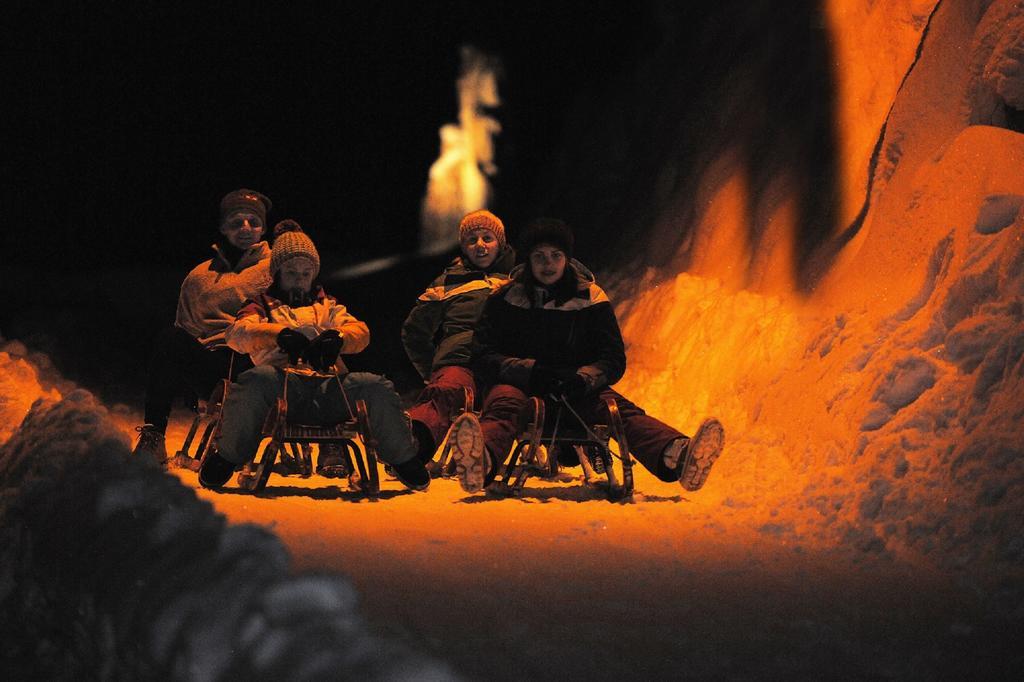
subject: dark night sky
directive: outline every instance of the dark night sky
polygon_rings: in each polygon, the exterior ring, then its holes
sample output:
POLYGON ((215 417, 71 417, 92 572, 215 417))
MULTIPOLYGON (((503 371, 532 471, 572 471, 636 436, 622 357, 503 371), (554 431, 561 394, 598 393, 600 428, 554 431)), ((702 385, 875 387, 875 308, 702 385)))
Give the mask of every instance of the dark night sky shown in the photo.
MULTIPOLYGON (((557 3, 504 1, 338 3, 329 13, 303 5, 230 4, 21 2, 5 9, 4 126, 8 141, 1 149, 4 227, 0 231, 0 333, 49 354, 62 372, 90 387, 139 384, 153 335, 172 320, 179 286, 189 269, 209 256, 221 195, 242 185, 264 192, 275 202, 269 223, 288 216, 300 221, 318 244, 326 273, 351 262, 415 249, 420 204, 442 124, 457 120, 456 90, 460 45, 473 44, 500 57, 504 65, 494 202, 513 239, 523 221, 547 212, 566 219, 584 235, 577 253, 599 271, 610 258, 650 243, 662 259, 686 233, 651 238, 629 232, 659 206, 657 180, 665 167, 678 168, 682 195, 692 196, 708 161, 732 144, 745 148, 756 176, 769 178, 788 168, 820 190, 833 159, 824 129, 831 125, 828 67, 818 0, 800 0, 780 13, 772 0, 724 0, 713 5, 572 0, 557 3)), ((439 259, 352 283, 328 282, 328 287, 375 330, 364 368, 409 374, 397 330, 417 294, 442 265, 439 259)))
MULTIPOLYGON (((5 198, 0 243, 0 332, 50 356, 62 374, 112 399, 138 400, 153 335, 173 320, 178 288, 186 272, 209 255, 221 195, 243 185, 263 192, 274 201, 270 224, 286 216, 298 219, 319 245, 326 273, 349 262, 413 249, 428 169, 438 153, 438 127, 457 120, 456 90, 460 45, 470 43, 500 56, 506 69, 498 85, 504 103, 497 113, 504 129, 497 141, 499 173, 493 206, 514 229, 518 219, 531 216, 538 177, 562 137, 564 112, 578 89, 613 75, 619 52, 634 45, 641 16, 614 2, 404 2, 338 3, 328 14, 304 5, 139 3, 23 3, 5 8, 4 123, 7 140, 0 155, 5 198)), ((376 331, 371 349, 358 357, 366 368, 414 378, 398 342, 398 326, 412 302, 441 264, 431 260, 397 276, 387 274, 351 285, 328 287, 376 331)))
POLYGON ((341 3, 327 15, 289 2, 278 8, 210 3, 203 9, 181 9, 174 3, 68 3, 55 7, 29 3, 9 16, 12 35, 6 63, 9 143, 4 162, 8 194, 3 249, 51 269, 82 269, 135 264, 181 265, 182 273, 204 255, 215 225, 218 197, 239 185, 268 193, 276 205, 270 221, 295 216, 340 261, 412 248, 427 171, 437 152, 437 128, 456 118, 455 85, 459 44, 473 43, 502 56, 506 72, 499 86, 503 98, 496 208, 520 208, 530 201, 533 179, 560 137, 562 111, 581 80, 604 77, 612 48, 628 46, 638 18, 612 3, 447 2, 341 3))

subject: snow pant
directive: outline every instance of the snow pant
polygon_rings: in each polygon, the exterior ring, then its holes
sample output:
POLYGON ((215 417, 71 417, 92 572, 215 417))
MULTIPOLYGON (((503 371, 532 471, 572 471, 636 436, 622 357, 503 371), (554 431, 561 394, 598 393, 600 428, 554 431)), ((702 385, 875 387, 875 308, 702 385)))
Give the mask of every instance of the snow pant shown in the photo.
MULTIPOLYGON (((609 423, 610 417, 605 400, 612 397, 617 403, 632 456, 661 481, 676 481, 675 474, 664 465, 662 458, 665 448, 675 439, 685 437, 681 432, 655 418, 614 390, 607 387, 570 404, 589 427, 597 423, 609 423)), ((522 390, 507 384, 498 384, 488 390, 484 400, 480 421, 486 446, 494 461, 507 456, 517 435, 518 418, 528 399, 522 390)), ((575 423, 575 417, 558 404, 547 401, 545 407, 546 419, 551 421, 562 408, 561 423, 568 425, 575 423)), ((549 431, 553 422, 545 426, 549 431)))
MULTIPOLYGON (((227 377, 233 351, 226 347, 208 350, 185 330, 174 326, 163 329, 157 336, 151 358, 146 389, 144 422, 156 427, 161 433, 165 432, 174 398, 184 396, 189 406, 194 408, 197 399, 208 397, 218 381, 227 377)), ((237 376, 252 365, 248 355, 236 355, 233 374, 237 376)))
POLYGON ((429 461, 450 427, 453 419, 464 406, 466 388, 475 393, 475 383, 473 374, 468 368, 459 366, 445 366, 433 372, 426 387, 422 391, 417 402, 408 412, 413 424, 413 430, 419 444, 419 456, 424 461, 429 461))
MULTIPOLYGON (((344 394, 335 376, 325 379, 292 375, 288 377, 287 403, 289 421, 310 425, 333 425, 352 418, 350 406, 354 411, 356 400, 366 401, 370 427, 378 444, 378 456, 385 462, 396 465, 412 459, 416 450, 406 417, 391 381, 379 375, 359 372, 346 375, 341 382, 344 394)), ((242 373, 231 386, 224 404, 217 450, 221 457, 237 465, 253 461, 262 438, 262 428, 269 412, 282 393, 285 377, 283 370, 272 366, 262 365, 242 373)))

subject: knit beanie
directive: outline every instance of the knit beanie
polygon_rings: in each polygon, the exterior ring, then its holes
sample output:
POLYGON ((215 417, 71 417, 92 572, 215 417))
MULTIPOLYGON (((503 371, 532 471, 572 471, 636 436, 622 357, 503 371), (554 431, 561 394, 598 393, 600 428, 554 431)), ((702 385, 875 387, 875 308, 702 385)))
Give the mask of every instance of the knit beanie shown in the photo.
POLYGON ((477 210, 464 216, 460 222, 459 227, 459 240, 461 241, 467 233, 475 229, 486 229, 492 231, 496 237, 500 248, 504 247, 506 243, 505 229, 501 220, 495 215, 487 210, 477 210))
POLYGON ((525 229, 521 238, 522 246, 521 252, 528 260, 532 250, 541 244, 548 244, 556 247, 563 251, 568 259, 573 257, 574 237, 572 230, 564 221, 551 218, 540 218, 531 222, 525 229))
POLYGON ((295 221, 288 218, 279 222, 274 228, 275 237, 271 251, 269 269, 271 276, 275 276, 285 262, 290 259, 297 257, 303 257, 308 259, 315 265, 314 279, 319 272, 320 268, 320 257, 311 239, 303 232, 301 226, 295 221))
POLYGON ((253 190, 243 188, 231 192, 224 196, 220 203, 220 220, 222 224, 232 214, 239 211, 248 211, 258 215, 265 226, 266 217, 273 204, 267 196, 253 190))

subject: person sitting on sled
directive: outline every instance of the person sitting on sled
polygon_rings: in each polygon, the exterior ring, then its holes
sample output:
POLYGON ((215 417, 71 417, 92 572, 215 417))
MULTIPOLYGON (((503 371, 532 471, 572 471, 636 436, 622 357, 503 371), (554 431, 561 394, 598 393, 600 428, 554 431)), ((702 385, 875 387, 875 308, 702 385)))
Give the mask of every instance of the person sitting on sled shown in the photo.
MULTIPOLYGON (((146 387, 144 424, 136 429, 140 434, 132 454, 160 464, 166 464, 165 433, 174 398, 186 393, 191 401, 208 396, 216 384, 228 374, 232 354, 223 341, 226 330, 244 303, 269 286, 271 279, 268 269, 271 247, 262 239, 272 201, 261 193, 246 188, 229 192, 220 202, 219 237, 213 245, 213 257, 199 264, 188 273, 181 286, 174 325, 163 329, 156 338, 150 361, 146 387)), ((241 358, 235 367, 236 373, 252 365, 247 358, 241 358)))
POLYGON ((543 218, 532 222, 523 233, 522 250, 527 262, 513 269, 510 282, 489 297, 474 336, 472 365, 478 382, 485 391, 480 419, 473 413, 462 414, 453 424, 450 439, 459 482, 468 493, 478 491, 493 479, 515 440, 517 419, 530 396, 564 399, 589 423, 604 422, 609 418, 605 398, 616 399, 630 447, 640 464, 662 481, 677 481, 689 492, 701 488, 724 444, 724 430, 717 418, 706 419, 691 438, 649 415, 610 387, 623 376, 626 364, 623 340, 611 303, 589 270, 573 258, 574 236, 568 225, 557 219, 543 218))
POLYGON ((489 295, 508 281, 508 273, 514 264, 515 253, 507 243, 503 222, 489 210, 478 210, 465 215, 458 226, 461 255, 455 258, 419 297, 402 326, 402 341, 409 359, 427 384, 409 412, 421 459, 429 463, 463 404, 466 393, 477 394, 474 378, 469 366, 473 333, 489 295))
MULTIPOLYGON (((274 241, 269 266, 273 281, 269 289, 242 308, 225 336, 228 347, 251 356, 255 367, 241 374, 231 387, 224 402, 221 429, 214 451, 208 454, 200 470, 199 482, 206 488, 220 489, 236 468, 254 459, 261 439, 261 428, 267 415, 281 393, 286 376, 282 368, 303 359, 315 372, 331 375, 327 380, 316 374, 288 378, 289 414, 302 423, 332 425, 351 418, 349 405, 360 399, 366 402, 371 429, 377 438, 380 458, 391 466, 396 477, 411 490, 426 490, 430 477, 419 458, 399 399, 390 380, 372 373, 348 373, 338 355, 359 353, 369 344, 369 329, 333 297, 327 295, 317 281, 321 261, 314 244, 294 221, 284 221, 276 228, 283 230, 274 241)), ((336 450, 320 451, 317 468, 319 473, 333 476, 343 465, 343 455, 336 450)))

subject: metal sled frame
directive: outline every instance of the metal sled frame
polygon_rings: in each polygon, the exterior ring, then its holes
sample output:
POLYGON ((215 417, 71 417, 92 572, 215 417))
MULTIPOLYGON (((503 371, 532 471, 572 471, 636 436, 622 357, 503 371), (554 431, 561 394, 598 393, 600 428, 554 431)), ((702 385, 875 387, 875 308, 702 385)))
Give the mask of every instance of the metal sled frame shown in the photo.
POLYGON ((241 489, 256 493, 265 489, 278 457, 284 455, 285 446, 291 447, 304 475, 311 471, 311 445, 335 444, 339 446, 348 466, 350 488, 358 490, 371 497, 376 497, 380 490, 377 462, 377 443, 372 434, 365 401, 359 399, 350 404, 337 375, 297 371, 293 368, 286 368, 281 394, 265 420, 261 436, 271 438, 254 462, 245 466, 236 479, 241 489), (331 426, 307 425, 290 422, 288 418, 287 388, 289 375, 337 380, 353 418, 331 426), (356 443, 362 441, 362 448, 356 443), (297 452, 294 446, 301 446, 297 452))
POLYGON ((219 430, 221 415, 223 404, 229 392, 234 372, 234 364, 236 353, 232 352, 230 359, 227 378, 218 381, 205 405, 200 405, 190 427, 182 446, 175 454, 171 461, 174 466, 198 472, 207 453, 219 430), (194 454, 190 454, 192 444, 204 421, 206 422, 202 429, 202 434, 194 454))
POLYGON ((544 400, 532 396, 520 414, 519 434, 510 454, 499 468, 495 479, 488 487, 488 491, 500 495, 521 496, 525 481, 532 475, 550 478, 556 477, 560 470, 556 448, 574 447, 584 472, 586 482, 597 480, 602 472, 605 480, 601 483, 606 489, 609 499, 616 501, 630 498, 634 491, 632 467, 633 463, 617 403, 612 397, 605 400, 610 415, 609 424, 586 425, 567 402, 561 400, 553 426, 546 425, 544 400), (610 439, 616 442, 618 452, 614 452, 609 446, 610 439), (577 422, 568 428, 563 425, 568 419, 577 422), (621 475, 615 471, 615 459, 620 461, 619 468, 621 475))

